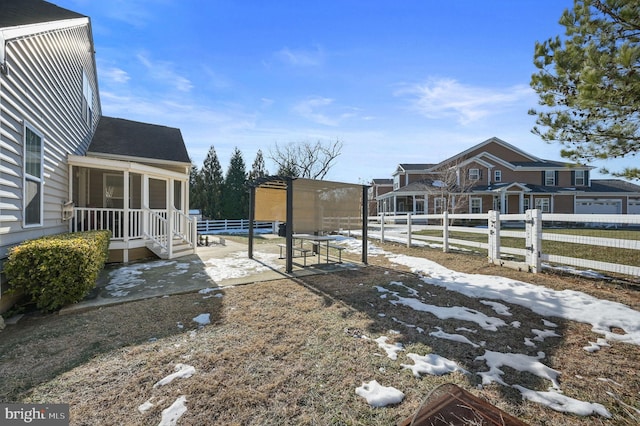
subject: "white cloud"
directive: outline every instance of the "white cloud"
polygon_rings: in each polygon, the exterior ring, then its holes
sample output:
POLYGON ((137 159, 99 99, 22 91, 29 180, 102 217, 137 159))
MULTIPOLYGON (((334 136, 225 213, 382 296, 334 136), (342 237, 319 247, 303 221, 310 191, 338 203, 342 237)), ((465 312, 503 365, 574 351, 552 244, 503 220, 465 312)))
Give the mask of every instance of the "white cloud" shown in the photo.
POLYGON ((108 81, 114 83, 122 84, 127 83, 130 79, 129 74, 125 71, 119 68, 115 67, 111 67, 107 68, 99 68, 98 75, 108 81))
POLYGON ((407 96, 412 98, 412 107, 419 113, 429 118, 437 119, 453 117, 461 124, 465 125, 479 120, 495 113, 503 111, 507 108, 524 100, 533 95, 532 89, 525 85, 518 85, 499 89, 465 85, 453 79, 429 79, 426 83, 411 85, 397 91, 395 96, 407 96))
POLYGON ((341 124, 341 122, 356 115, 355 108, 349 108, 347 112, 340 112, 332 116, 327 112, 325 110, 334 105, 334 99, 322 97, 313 97, 297 103, 293 108, 293 111, 299 115, 318 124, 335 127, 341 124))
POLYGON ((178 74, 173 68, 173 64, 169 62, 157 61, 152 61, 145 53, 141 53, 136 56, 140 63, 144 65, 147 69, 150 77, 160 81, 182 92, 189 92, 193 87, 193 85, 189 79, 178 74))
POLYGON ((323 64, 325 55, 322 49, 318 46, 316 46, 315 50, 303 50, 305 49, 294 50, 286 47, 277 52, 276 55, 279 59, 286 63, 294 66, 309 67, 318 66, 323 64))

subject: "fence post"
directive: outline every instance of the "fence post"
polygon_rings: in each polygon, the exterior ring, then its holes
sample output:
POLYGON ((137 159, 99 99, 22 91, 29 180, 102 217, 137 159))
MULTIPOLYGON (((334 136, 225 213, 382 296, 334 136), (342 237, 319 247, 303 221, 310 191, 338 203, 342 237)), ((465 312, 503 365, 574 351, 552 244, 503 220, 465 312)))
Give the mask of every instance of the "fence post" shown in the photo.
POLYGON ((529 270, 529 272, 538 273, 541 269, 541 257, 542 225, 542 215, 540 209, 526 210, 525 230, 526 252, 525 260, 529 270))
POLYGON ((197 230, 198 225, 198 221, 196 217, 194 217, 190 219, 192 224, 191 231, 191 238, 192 246, 195 252, 196 249, 198 244, 198 228, 197 230))
POLYGON ((488 259, 489 263, 499 263, 500 259, 500 215, 499 211, 491 210, 488 215, 488 259))
POLYGON ((381 220, 381 243, 384 243, 384 235, 385 219, 385 215, 386 214, 382 213, 381 220))
POLYGON ((442 219, 443 231, 442 237, 443 239, 443 252, 449 252, 449 241, 448 216, 448 212, 444 210, 442 219))
POLYGON ((411 242, 412 222, 412 215, 413 214, 409 213, 407 215, 407 248, 410 248, 411 246, 411 242))

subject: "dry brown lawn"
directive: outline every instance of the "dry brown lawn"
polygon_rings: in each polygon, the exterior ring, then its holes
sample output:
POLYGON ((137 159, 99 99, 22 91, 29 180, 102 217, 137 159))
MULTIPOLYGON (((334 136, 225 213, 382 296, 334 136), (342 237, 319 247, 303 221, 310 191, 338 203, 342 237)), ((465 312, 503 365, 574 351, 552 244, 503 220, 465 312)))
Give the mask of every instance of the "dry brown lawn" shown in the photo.
MULTIPOLYGON (((223 298, 191 294, 153 299, 69 315, 31 315, 0 333, 0 401, 70 403, 72 425, 140 425, 159 424, 162 412, 180 396, 186 396, 187 412, 178 420, 180 425, 234 425, 297 424, 392 425, 412 415, 432 389, 443 383, 455 383, 531 425, 637 424, 640 415, 630 407, 640 408, 639 347, 616 342, 592 354, 581 348, 597 338, 588 325, 552 318, 562 338, 548 338, 530 353, 546 352, 545 364, 562 372, 560 385, 567 396, 604 405, 614 416, 610 421, 598 416, 580 417, 561 413, 521 399, 519 391, 495 384, 480 388, 481 379, 475 372, 487 370, 483 362, 474 360, 487 349, 506 352, 511 348, 522 348, 523 337, 531 337, 531 328, 540 328, 542 318, 526 308, 507 304, 521 328, 506 327, 497 333, 479 329, 473 340, 488 342, 484 349, 428 336, 437 325, 449 333, 466 324, 392 305, 373 288, 397 280, 414 289, 423 284, 419 277, 381 257, 370 257, 369 266, 299 279, 284 279, 223 289, 223 298), (472 373, 416 378, 399 364, 409 362, 406 352, 425 354, 432 352, 453 360, 472 373), (403 391, 406 396, 401 404, 373 409, 354 390, 371 379, 403 391), (373 339, 385 334, 406 346, 396 361, 386 357, 373 341, 358 337, 363 334, 373 339), (154 388, 154 384, 173 372, 178 362, 195 367, 195 375, 154 388), (211 324, 199 328, 191 319, 202 313, 211 313, 211 324), (424 333, 402 326, 397 320, 423 327, 424 333), (137 408, 148 400, 154 406, 143 414, 137 408)), ((640 293, 630 286, 549 274, 534 275, 488 265, 482 257, 384 245, 386 250, 426 257, 460 272, 501 275, 557 289, 574 289, 640 309, 640 293)), ((427 289, 442 306, 465 306, 495 316, 491 308, 463 295, 434 286, 427 289)), ((545 391, 550 384, 529 374, 505 368, 505 381, 545 391)))

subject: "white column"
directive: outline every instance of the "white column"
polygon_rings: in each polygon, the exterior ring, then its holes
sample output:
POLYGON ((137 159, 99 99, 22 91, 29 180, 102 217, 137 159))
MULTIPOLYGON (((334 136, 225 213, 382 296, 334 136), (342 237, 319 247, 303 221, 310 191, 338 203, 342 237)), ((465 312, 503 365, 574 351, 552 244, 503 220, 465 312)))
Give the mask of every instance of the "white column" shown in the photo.
POLYGON ((524 194, 525 193, 521 192, 519 194, 519 207, 518 212, 520 213, 524 213, 524 194))
POLYGON ((123 262, 128 264, 128 254, 129 248, 128 244, 130 231, 129 221, 130 195, 130 180, 129 171, 125 170, 123 174, 123 207, 122 230, 123 240, 125 244, 123 251, 123 262))

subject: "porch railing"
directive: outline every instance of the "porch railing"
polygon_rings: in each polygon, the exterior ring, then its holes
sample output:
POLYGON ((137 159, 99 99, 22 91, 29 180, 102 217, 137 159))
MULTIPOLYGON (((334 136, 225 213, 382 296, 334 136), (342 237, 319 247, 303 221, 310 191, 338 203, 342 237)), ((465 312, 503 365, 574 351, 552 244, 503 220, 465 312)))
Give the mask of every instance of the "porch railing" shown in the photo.
POLYGON ((135 209, 129 209, 127 217, 123 209, 76 207, 74 211, 74 216, 71 220, 70 229, 73 232, 97 230, 110 230, 112 234, 112 241, 122 241, 148 239, 154 242, 160 249, 171 256, 172 250, 172 241, 175 236, 192 248, 196 248, 196 222, 192 218, 180 211, 173 209, 170 214, 167 210, 135 209))
POLYGON ((74 216, 71 221, 71 231, 75 232, 97 230, 110 230, 112 233, 112 240, 139 239, 143 237, 143 210, 139 209, 130 209, 128 212, 128 229, 125 233, 125 210, 108 208, 74 208, 74 216))
POLYGON ((148 230, 145 235, 156 244, 164 251, 169 252, 169 235, 168 231, 169 227, 168 220, 164 215, 156 211, 148 210, 148 230))

